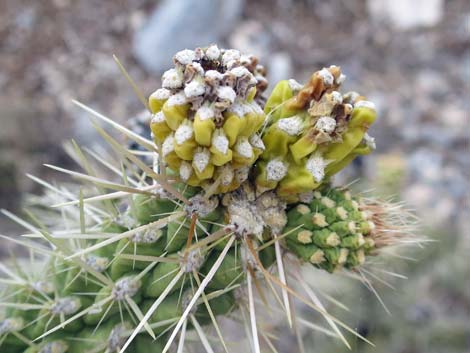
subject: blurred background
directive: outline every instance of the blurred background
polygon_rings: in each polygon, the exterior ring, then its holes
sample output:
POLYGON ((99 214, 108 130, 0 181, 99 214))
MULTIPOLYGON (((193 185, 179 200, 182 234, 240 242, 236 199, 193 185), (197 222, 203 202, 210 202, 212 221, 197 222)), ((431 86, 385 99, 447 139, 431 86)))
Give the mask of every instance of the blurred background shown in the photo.
MULTIPOLYGON (((29 193, 41 194, 41 189, 25 176, 25 172, 58 181, 61 177, 42 167, 43 163, 74 167, 60 146, 72 137, 81 144, 92 145, 101 143, 85 114, 70 103, 75 97, 123 124, 143 109, 113 60, 112 54, 116 54, 146 95, 159 87, 161 73, 170 66, 172 55, 179 50, 214 43, 257 55, 268 70, 271 88, 281 79, 292 77, 302 82, 314 71, 333 64, 341 66, 348 77, 344 88, 358 90, 377 104, 379 119, 370 132, 376 139, 378 148, 374 154, 348 168, 339 178, 340 183, 360 178, 361 186, 406 202, 422 220, 421 232, 435 241, 409 255, 415 260, 395 259, 390 266, 407 275, 408 279, 391 280, 395 290, 380 282, 375 286, 393 315, 388 315, 371 292, 356 282, 347 280, 331 281, 331 277, 319 275, 312 280, 326 292, 334 294, 352 308, 351 312, 338 310, 341 318, 378 345, 374 348, 355 342, 353 352, 422 353, 470 353, 470 129, 470 2, 463 0, 256 0, 184 0, 150 1, 50 0, 46 1, 0 0, 0 207, 19 212, 29 193)), ((340 352, 346 350, 327 336, 304 330, 306 352, 340 352)), ((293 337, 284 331, 279 332, 279 352, 292 352, 293 337)), ((5 218, 0 218, 0 234, 12 234, 19 230, 5 218)), ((7 254, 8 245, 1 242, 0 253, 7 254)))

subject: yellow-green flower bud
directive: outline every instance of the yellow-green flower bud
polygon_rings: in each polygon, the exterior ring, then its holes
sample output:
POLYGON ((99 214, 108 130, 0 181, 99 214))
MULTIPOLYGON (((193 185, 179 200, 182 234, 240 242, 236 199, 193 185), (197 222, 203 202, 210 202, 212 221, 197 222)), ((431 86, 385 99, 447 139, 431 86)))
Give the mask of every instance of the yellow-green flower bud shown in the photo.
POLYGON ((165 117, 163 112, 159 111, 152 117, 150 125, 151 129, 156 141, 160 144, 161 144, 172 131, 167 124, 166 121, 165 117))
POLYGON ((171 91, 165 88, 160 88, 150 95, 149 100, 149 107, 152 113, 155 114, 161 111, 162 108, 164 104, 168 99, 171 95, 171 91))
POLYGON ((235 168, 252 165, 255 160, 256 156, 253 148, 248 140, 248 137, 240 136, 237 140, 236 144, 233 147, 233 160, 235 168))
POLYGON ((297 115, 292 117, 280 119, 268 129, 263 137, 263 141, 266 147, 265 151, 262 158, 268 160, 276 158, 282 158, 286 156, 289 150, 289 145, 296 141, 298 135, 302 132, 303 124, 303 118, 297 115))
POLYGON ((233 146, 236 142, 238 137, 245 127, 246 125, 246 119, 242 116, 237 115, 235 112, 229 112, 224 115, 225 121, 223 127, 224 131, 226 135, 229 140, 229 146, 233 146))
POLYGON ((195 151, 192 163, 193 168, 198 178, 201 180, 212 178, 214 171, 214 164, 210 162, 211 156, 210 152, 207 148, 199 147, 195 151))
POLYGON ((174 146, 175 152, 178 157, 183 160, 190 161, 193 159, 194 152, 197 146, 196 142, 194 138, 194 132, 193 125, 191 121, 186 118, 178 127, 174 134, 174 146))
MULTIPOLYGON (((263 76, 264 70, 253 56, 243 56, 236 50, 225 50, 212 46, 193 50, 186 49, 177 53, 174 58, 175 67, 165 72, 162 78, 162 88, 153 93, 149 99, 150 110, 155 114, 152 120, 151 127, 156 144, 161 147, 161 156, 170 169, 189 185, 210 188, 217 184, 215 192, 224 192, 238 187, 242 178, 234 177, 231 182, 222 184, 215 179, 221 173, 216 171, 216 167, 222 167, 229 164, 234 176, 249 173, 243 168, 252 166, 265 149, 264 144, 258 133, 265 120, 265 114, 259 103, 263 101, 260 95, 266 87, 266 81, 263 76)), ((226 183, 229 169, 222 169, 226 172, 223 177, 226 183)))
POLYGON ((205 105, 198 109, 195 116, 194 121, 195 140, 199 145, 208 147, 211 146, 212 135, 215 129, 215 121, 214 123, 215 115, 215 110, 208 105, 205 105))
POLYGON ((269 117, 269 122, 274 123, 282 117, 286 117, 294 115, 296 111, 288 108, 285 103, 291 99, 294 95, 296 93, 300 90, 301 86, 293 80, 283 80, 278 83, 274 88, 271 94, 266 103, 265 108, 265 112, 269 117))
POLYGON ((187 101, 187 99, 182 92, 171 96, 165 103, 162 108, 167 124, 173 131, 176 131, 180 124, 187 118, 190 105, 187 101))
POLYGON ((373 149, 374 141, 366 133, 369 126, 374 122, 376 114, 373 104, 353 92, 342 95, 337 89, 345 79, 338 67, 332 66, 315 72, 305 86, 294 85, 289 81, 282 81, 275 88, 265 107, 265 111, 268 115, 267 124, 263 138, 266 148, 259 158, 264 161, 256 170, 256 178, 259 190, 275 188, 279 196, 290 202, 297 202, 301 194, 311 191, 319 187, 333 175, 345 167, 357 156, 368 153, 373 149), (279 181, 267 183, 265 167, 270 161, 279 159, 289 164, 289 172, 279 181))
POLYGON ((288 171, 288 164, 281 158, 277 158, 269 161, 262 160, 257 163, 257 172, 256 183, 258 191, 262 192, 276 188, 280 180, 281 180, 287 175, 288 171))

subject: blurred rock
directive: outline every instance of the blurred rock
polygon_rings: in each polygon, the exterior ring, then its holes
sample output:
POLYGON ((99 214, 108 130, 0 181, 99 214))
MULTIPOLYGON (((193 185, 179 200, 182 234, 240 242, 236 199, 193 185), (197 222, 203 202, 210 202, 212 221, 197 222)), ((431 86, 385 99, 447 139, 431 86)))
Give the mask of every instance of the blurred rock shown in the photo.
POLYGON ((276 83, 282 80, 286 79, 286 77, 292 77, 293 72, 292 65, 292 60, 289 54, 285 52, 279 52, 272 54, 267 62, 268 70, 268 80, 270 84, 270 89, 272 90, 276 83))
POLYGON ((367 0, 367 6, 370 16, 375 20, 389 22, 397 28, 406 30, 421 27, 429 27, 434 26, 440 22, 443 16, 444 4, 444 0, 416 0, 412 1, 408 0, 367 0))
POLYGON ((26 31, 31 30, 34 25, 35 22, 37 17, 37 13, 35 8, 33 7, 26 7, 16 16, 15 20, 15 24, 20 30, 24 30, 26 31))
MULTIPOLYGON (((275 40, 273 31, 278 31, 282 25, 281 23, 273 25, 273 28, 267 28, 257 21, 247 20, 238 24, 228 39, 230 47, 239 49, 242 53, 249 53, 257 56, 261 64, 267 68, 269 84, 268 91, 272 90, 276 83, 284 79, 292 77, 294 73, 292 57, 288 51, 274 51, 272 47, 275 40)), ((285 28, 281 28, 281 32, 285 34, 285 28)))
POLYGON ((264 63, 264 57, 271 55, 270 44, 272 40, 271 35, 263 26, 259 21, 247 20, 239 23, 233 30, 228 39, 230 47, 236 48, 242 52, 252 54, 256 56, 264 63))
POLYGON ((408 170, 412 178, 415 178, 430 183, 434 182, 438 182, 442 180, 443 174, 443 158, 444 158, 441 154, 431 150, 423 149, 419 149, 411 154, 408 160, 408 170))
POLYGON ((20 201, 19 196, 18 198, 19 193, 18 178, 16 165, 11 157, 6 155, 6 153, 0 153, 0 208, 16 208, 20 201))
POLYGON ((418 210, 427 224, 441 225, 446 224, 453 224, 465 211, 465 199, 469 184, 464 171, 457 167, 448 159, 448 155, 440 151, 421 148, 409 155, 408 160, 409 185, 403 190, 403 196, 409 205, 418 210))
POLYGON ((5 97, 0 100, 0 198, 1 206, 12 209, 19 204, 21 197, 20 191, 32 191, 32 181, 25 177, 25 173, 44 175, 37 170, 42 167, 42 163, 62 163, 63 154, 61 149, 57 147, 61 137, 69 133, 70 125, 59 123, 54 117, 48 116, 46 111, 42 110, 40 106, 33 101, 26 98, 22 99, 15 97, 5 97))
POLYGON ((136 57, 150 72, 161 72, 170 66, 172 56, 177 52, 185 48, 192 48, 198 46, 204 46, 219 41, 232 30, 240 18, 243 8, 244 0, 233 0, 229 1, 217 0, 164 0, 155 10, 146 23, 135 35, 133 41, 134 53, 136 57))

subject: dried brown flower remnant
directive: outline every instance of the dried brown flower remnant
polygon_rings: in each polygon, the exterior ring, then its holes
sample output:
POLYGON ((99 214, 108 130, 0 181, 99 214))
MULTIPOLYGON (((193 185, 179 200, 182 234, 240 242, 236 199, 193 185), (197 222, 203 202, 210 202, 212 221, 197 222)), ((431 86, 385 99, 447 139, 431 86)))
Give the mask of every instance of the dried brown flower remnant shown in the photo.
POLYGON ((325 92, 326 91, 334 90, 341 84, 344 77, 341 73, 340 67, 334 65, 327 68, 323 68, 322 70, 315 72, 307 83, 287 104, 288 107, 292 109, 303 109, 312 100, 318 101, 325 92))

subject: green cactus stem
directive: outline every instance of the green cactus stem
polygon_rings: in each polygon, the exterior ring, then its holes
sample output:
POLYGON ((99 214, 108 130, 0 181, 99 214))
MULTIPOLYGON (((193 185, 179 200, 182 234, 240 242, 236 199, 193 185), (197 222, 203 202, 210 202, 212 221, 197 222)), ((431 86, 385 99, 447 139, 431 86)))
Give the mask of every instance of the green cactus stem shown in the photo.
POLYGON ((264 69, 253 56, 211 45, 207 47, 180 51, 174 57, 174 67, 162 74, 162 86, 149 97, 151 141, 78 102, 80 107, 118 130, 146 150, 145 155, 155 156, 155 163, 150 166, 100 127, 95 126, 116 155, 116 163, 111 159, 95 158, 107 170, 112 170, 121 179, 105 180, 92 171, 90 162, 76 145, 68 151, 87 173, 51 167, 85 182, 75 200, 67 186, 57 187, 38 179, 59 200, 46 220, 29 212, 26 220, 5 211, 5 215, 27 228, 25 236, 14 240, 31 250, 30 264, 13 260, 0 265, 1 282, 5 287, 0 302, 0 352, 16 353, 166 353, 174 349, 181 353, 190 335, 199 339, 208 352, 214 343, 228 351, 219 323, 220 317, 232 317, 249 327, 252 351, 261 352, 259 337, 269 341, 272 336, 259 321, 260 302, 267 306, 271 294, 278 302, 272 308, 279 311, 292 326, 296 307, 291 301, 297 299, 324 316, 335 337, 350 347, 338 326, 366 341, 368 340, 329 314, 299 273, 300 265, 306 262, 330 273, 341 270, 358 271, 384 248, 414 238, 406 226, 407 219, 399 207, 353 195, 345 189, 331 186, 330 178, 359 155, 368 154, 375 143, 366 133, 376 117, 374 106, 353 92, 342 94, 337 91, 345 77, 336 65, 319 70, 304 87, 292 80, 280 81, 265 104, 262 94, 267 85, 264 69), (296 282, 307 291, 299 293, 290 287, 296 282), (210 340, 206 331, 209 326, 215 328, 210 340))

